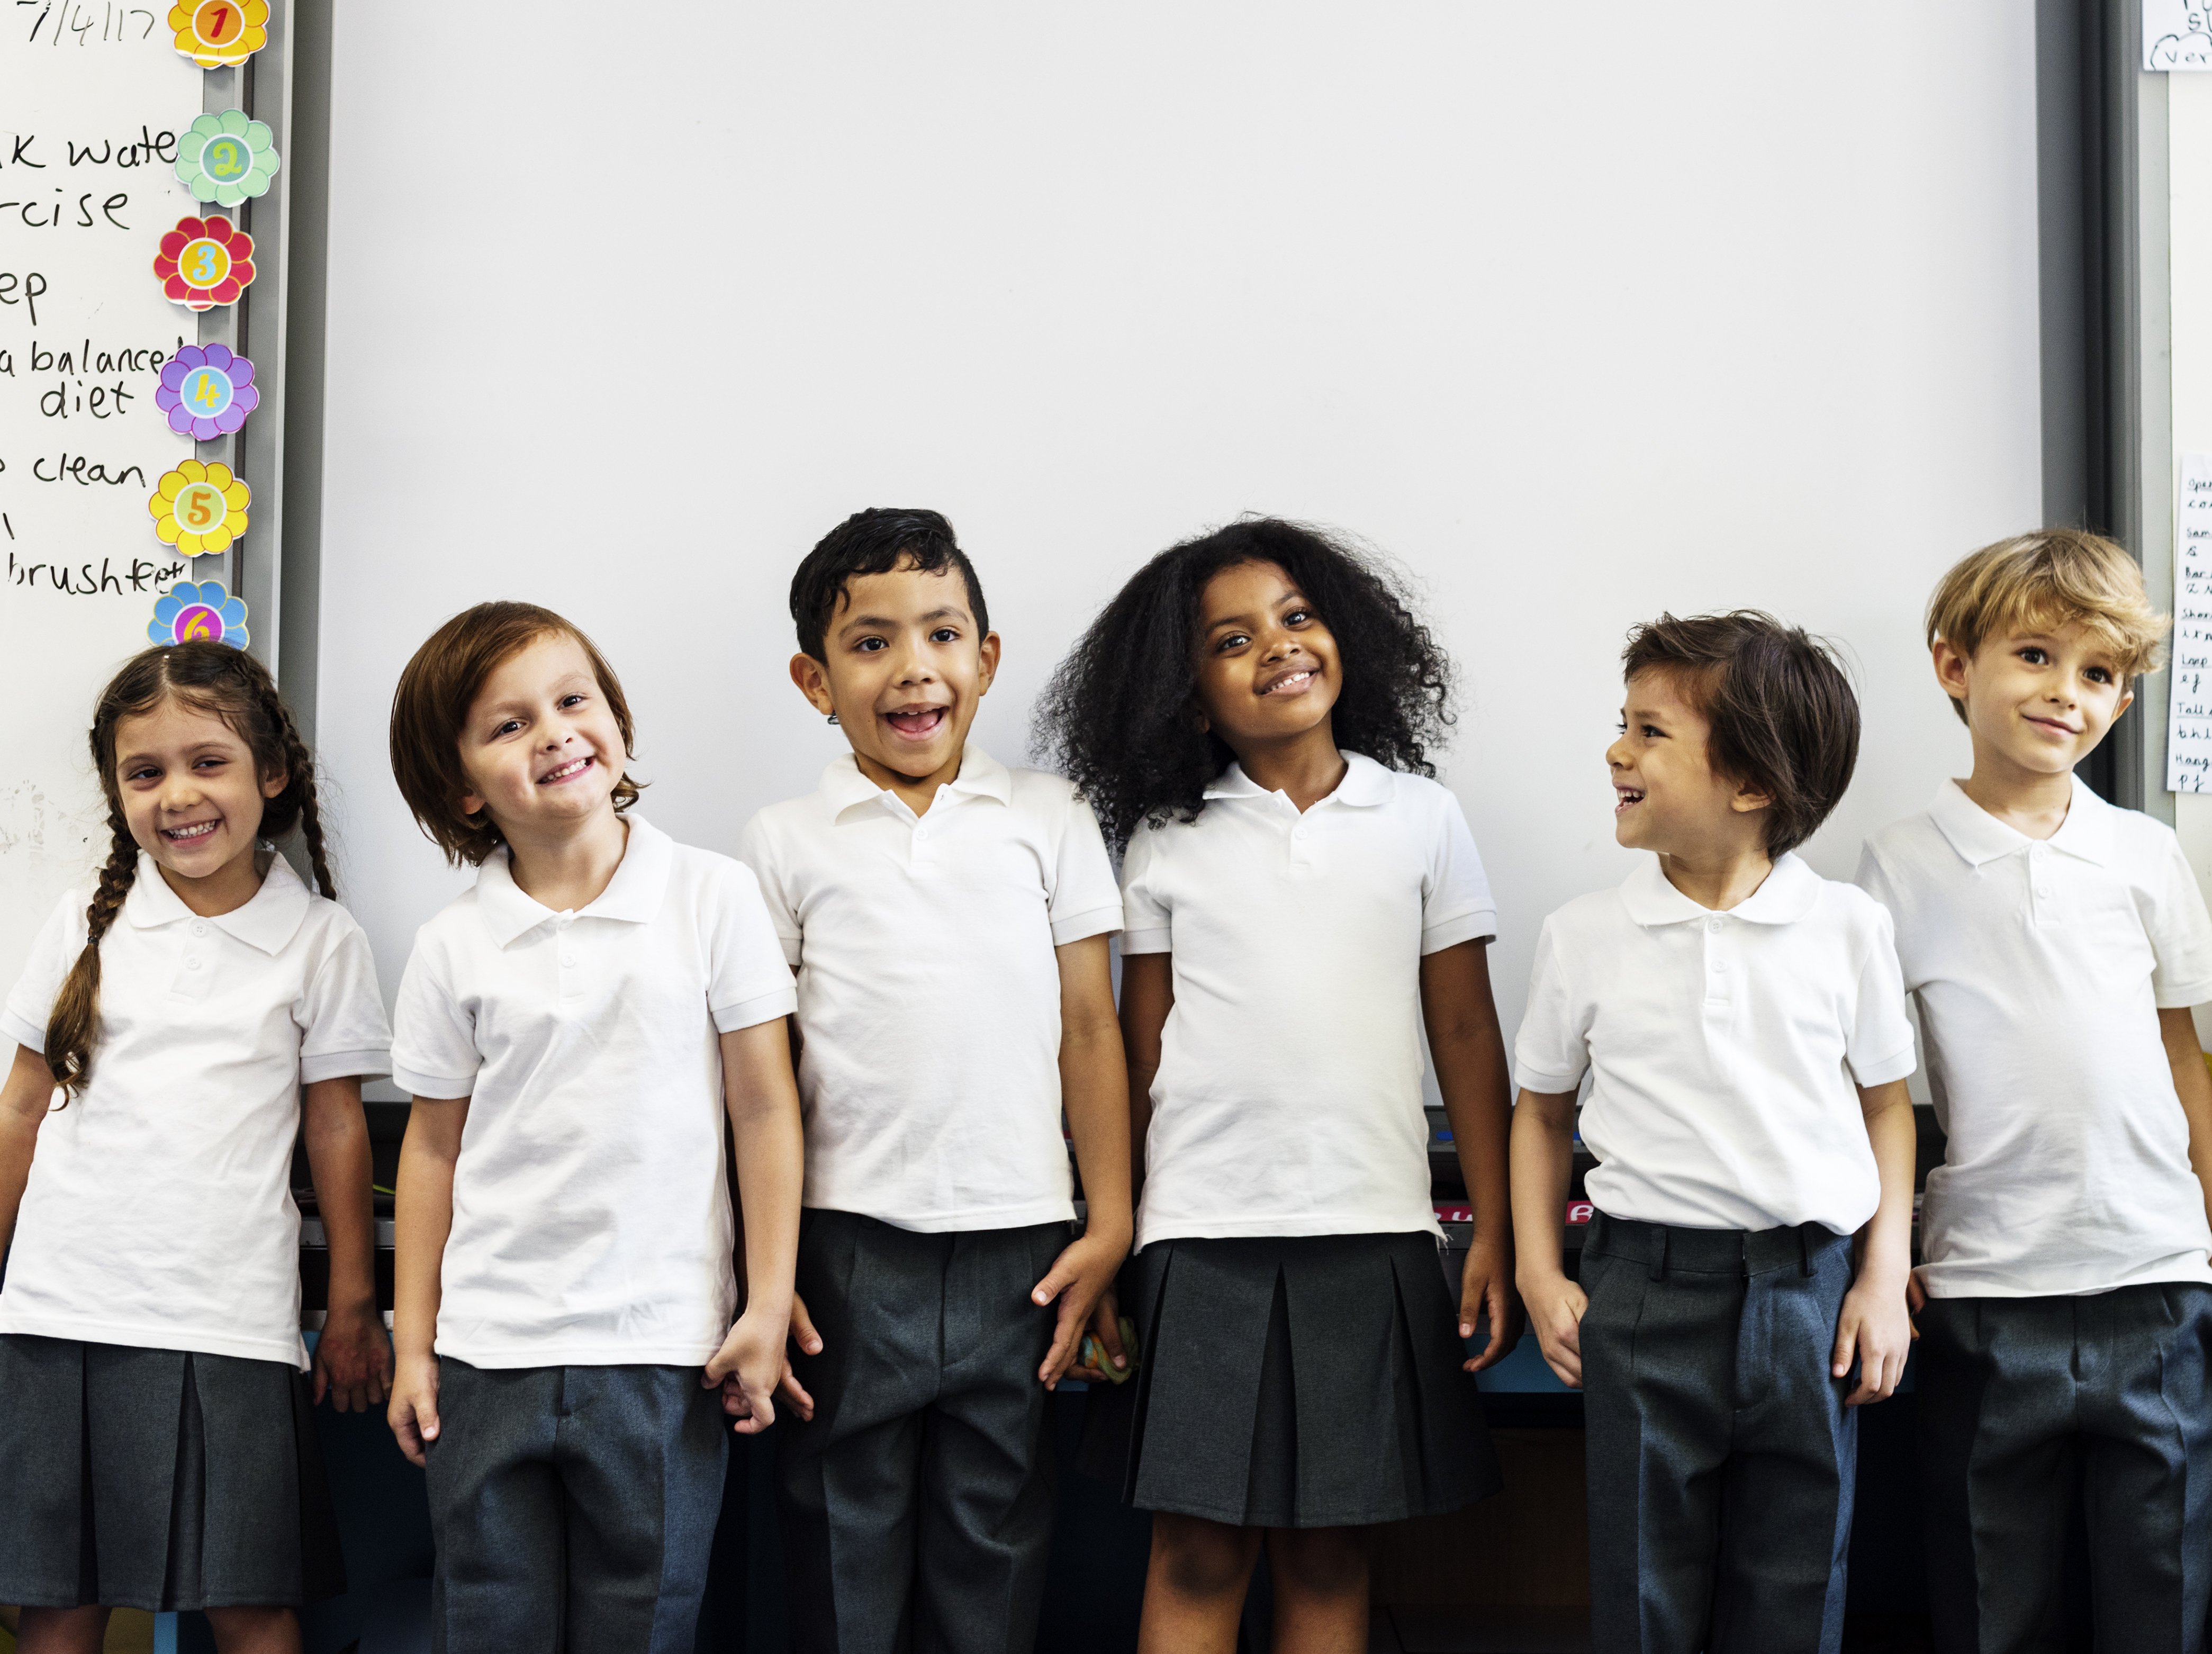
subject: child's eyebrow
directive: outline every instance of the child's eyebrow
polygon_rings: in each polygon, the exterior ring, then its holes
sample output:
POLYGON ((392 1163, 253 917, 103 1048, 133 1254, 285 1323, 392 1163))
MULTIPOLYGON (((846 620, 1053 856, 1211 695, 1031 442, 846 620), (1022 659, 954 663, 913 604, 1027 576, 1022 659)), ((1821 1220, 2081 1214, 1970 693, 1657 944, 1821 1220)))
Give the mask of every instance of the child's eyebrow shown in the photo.
MULTIPOLYGON (((894 629, 902 623, 896 617, 862 615, 851 617, 839 629, 840 636, 848 635, 856 629, 894 629)), ((967 621, 970 617, 965 610, 954 605, 946 605, 927 611, 916 618, 923 624, 948 618, 967 621)))

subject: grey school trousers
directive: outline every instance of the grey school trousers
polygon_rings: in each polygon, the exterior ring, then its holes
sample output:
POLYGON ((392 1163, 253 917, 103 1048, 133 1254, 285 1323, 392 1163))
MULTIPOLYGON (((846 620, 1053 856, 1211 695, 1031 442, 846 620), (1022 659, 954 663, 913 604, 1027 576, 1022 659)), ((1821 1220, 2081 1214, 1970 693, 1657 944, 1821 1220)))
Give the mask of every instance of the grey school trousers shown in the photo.
POLYGON ((1830 1377, 1829 1365, 1843 1298, 1852 1278, 1849 1239, 1814 1225, 1754 1232, 1670 1228, 1608 1219, 1594 1217, 1583 1253, 1581 1282, 1589 1299, 1580 1329, 1586 1420, 1593 1647, 1607 1654, 1835 1654, 1840 1645, 1856 1457, 1856 1417, 1842 1403, 1853 1382, 1830 1377))
POLYGON ((432 1596, 434 1654, 690 1654, 720 1505, 729 1433, 717 1390, 702 1388, 701 1369, 646 1365, 482 1369, 444 1357, 440 1359, 440 1438, 428 1448, 427 1493, 436 1554, 432 1596))
POLYGON ((2178 1283, 2136 1286, 2082 1297, 1936 1298, 1923 1309, 1916 1381, 1936 1646, 1945 1654, 2038 1654, 2065 1645, 2058 1586, 2068 1507, 2077 1476, 2086 1493, 2096 1647, 2133 1654, 2197 1654, 2206 1647, 2207 1606, 2212 1606, 2212 1389, 2208 1389, 2208 1350, 2212 1350, 2212 1286, 2178 1283))
POLYGON ((1072 1236, 1066 1222, 999 1231, 917 1233, 854 1213, 812 1207, 803 1212, 796 1285, 823 1341, 821 1354, 791 1358, 817 1410, 811 1422, 779 1409, 777 1469, 793 1650, 807 1654, 1032 1654, 1040 1615, 1054 1505, 1053 1464, 1044 1434, 1047 1394, 1036 1373, 1050 1346, 1055 1313, 1028 1298, 1072 1236))

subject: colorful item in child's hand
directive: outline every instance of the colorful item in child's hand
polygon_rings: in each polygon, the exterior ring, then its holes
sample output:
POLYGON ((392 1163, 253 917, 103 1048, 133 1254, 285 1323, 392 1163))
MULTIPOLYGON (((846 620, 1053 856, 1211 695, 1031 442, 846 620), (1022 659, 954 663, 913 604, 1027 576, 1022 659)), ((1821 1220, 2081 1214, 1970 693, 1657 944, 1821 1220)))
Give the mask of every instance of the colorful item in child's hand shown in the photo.
POLYGON ((163 367, 155 394, 155 404, 166 416, 171 429, 198 441, 207 441, 238 431, 258 403, 252 362, 219 342, 183 347, 163 367))
POLYGON ((1125 1383, 1138 1369, 1139 1353, 1134 1325, 1127 1317, 1118 1317, 1118 1327, 1127 1365, 1115 1369, 1103 1343, 1095 1335, 1085 1334, 1079 1347, 1078 1365, 1102 1371, 1109 1382, 1117 1385, 1125 1383))
POLYGON ((175 173, 198 201, 216 201, 227 208, 266 192, 281 165, 270 127, 237 110, 199 115, 178 138, 175 173))
POLYGON ((179 0, 167 15, 167 25, 174 31, 174 48, 204 69, 238 66, 267 44, 268 0, 179 0))
POLYGON ((217 581, 199 583, 180 582, 157 601, 148 635, 157 646, 207 640, 243 649, 248 642, 247 605, 217 581))
POLYGON ((163 236, 152 269, 163 282, 165 296, 196 313, 234 302, 255 277, 252 239, 221 214, 203 217, 186 216, 163 236))
POLYGON ((158 538, 187 557, 222 552, 247 531, 250 490, 226 465, 189 459, 162 476, 149 502, 158 538))

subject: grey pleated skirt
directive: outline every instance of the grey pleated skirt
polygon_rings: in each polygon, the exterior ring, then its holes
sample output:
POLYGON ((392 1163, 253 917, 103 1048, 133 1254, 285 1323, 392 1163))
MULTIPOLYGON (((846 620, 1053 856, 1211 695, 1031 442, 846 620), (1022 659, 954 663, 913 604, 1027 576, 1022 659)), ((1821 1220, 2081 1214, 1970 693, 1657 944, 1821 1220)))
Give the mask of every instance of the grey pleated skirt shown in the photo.
POLYGON ((1092 1388, 1082 1460, 1085 1469, 1119 1481, 1129 1504, 1243 1526, 1297 1528, 1374 1524, 1455 1509, 1498 1491, 1501 1481, 1474 1377, 1461 1370, 1465 1354, 1432 1235, 1413 1233, 1177 1239, 1153 1243, 1132 1258, 1122 1280, 1142 1351, 1138 1378, 1120 1389, 1092 1388))
POLYGON ((344 1591, 343 1560, 304 1377, 288 1363, 15 1335, 0 1335, 0 1602, 47 1608, 99 1605, 163 1611, 234 1606, 298 1606, 344 1591))

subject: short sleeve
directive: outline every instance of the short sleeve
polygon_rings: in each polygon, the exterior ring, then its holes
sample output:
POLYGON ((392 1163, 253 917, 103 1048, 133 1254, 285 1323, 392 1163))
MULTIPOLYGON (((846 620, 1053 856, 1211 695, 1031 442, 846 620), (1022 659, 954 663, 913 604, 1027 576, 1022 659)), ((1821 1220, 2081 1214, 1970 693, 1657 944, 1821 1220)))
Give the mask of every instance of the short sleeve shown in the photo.
POLYGON ((1470 939, 1495 939, 1498 916, 1487 879, 1458 797, 1439 786, 1443 806, 1431 839, 1423 883, 1422 955, 1432 954, 1470 939))
POLYGON ((1535 949, 1527 1009, 1515 1041, 1515 1079, 1521 1089, 1546 1095, 1577 1092, 1589 1067, 1589 1038, 1595 1006, 1577 1001, 1556 936, 1556 915, 1545 922, 1535 949))
POLYGON ((2149 938, 2156 958, 2152 979, 2155 1004, 2160 1009, 2185 1008, 2212 1000, 2212 925, 2202 891, 2176 836, 2170 831, 2161 831, 2163 860, 2161 888, 2150 916, 2149 938))
POLYGON ((1159 830, 1149 823, 1140 825, 1130 839, 1123 860, 1121 897, 1124 927, 1120 943, 1122 955, 1171 952, 1171 911, 1158 885, 1159 830))
POLYGON ((1890 918, 1892 946, 1897 953, 1905 988, 1909 994, 1919 986, 1905 971, 1905 946, 1896 939, 1906 916, 1905 897, 1889 868, 1871 841, 1863 847, 1853 882, 1886 912, 1890 918))
POLYGON ((440 950, 425 936, 420 933, 403 976, 394 1012, 391 1075, 393 1082, 414 1096, 441 1100, 471 1096, 483 1059, 476 1043, 473 1014, 455 995, 447 980, 440 950))
POLYGON ((728 1033, 794 1013, 797 991, 783 945, 754 871, 742 863, 725 861, 716 869, 710 892, 714 909, 709 928, 711 951, 708 1005, 717 1031, 728 1033))
POLYGON ((1908 1078, 1917 1067, 1911 1025, 1906 1015, 1904 984, 1893 939, 1893 928, 1888 909, 1875 903, 1869 912, 1873 933, 1861 958, 1851 1024, 1847 1035, 1845 1057, 1856 1085, 1867 1088, 1908 1078))
POLYGON ((1091 806, 1070 786, 1057 842, 1052 886, 1048 897, 1048 914, 1054 947, 1124 927, 1121 895, 1100 828, 1091 806))
POLYGON ((787 968, 796 968, 801 962, 803 933, 795 905, 788 895, 788 870, 765 819, 765 812, 756 813, 739 835, 735 858, 754 874, 757 894, 763 903, 787 968))
POLYGON ((348 916, 337 925, 308 982, 299 1012, 301 1035, 300 1058, 301 1084, 356 1076, 381 1076, 392 1073, 391 1033, 376 977, 373 955, 365 933, 348 916))
POLYGON ((61 898, 35 937, 23 970, 0 1013, 0 1031, 16 1043, 44 1055, 47 1025, 56 997, 84 945, 86 933, 84 914, 91 897, 82 890, 69 892, 61 898))

